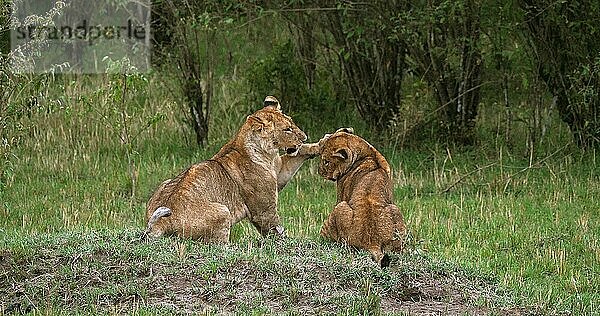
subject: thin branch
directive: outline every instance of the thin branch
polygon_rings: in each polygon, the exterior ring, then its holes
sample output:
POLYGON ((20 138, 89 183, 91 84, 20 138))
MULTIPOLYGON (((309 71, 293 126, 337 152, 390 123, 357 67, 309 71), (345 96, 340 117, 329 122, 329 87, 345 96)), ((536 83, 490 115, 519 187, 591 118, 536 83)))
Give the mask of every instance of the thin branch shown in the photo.
POLYGON ((533 163, 530 163, 530 165, 510 175, 506 178, 507 180, 503 189, 503 194, 506 193, 508 186, 514 177, 529 170, 534 168, 538 168, 547 160, 562 151, 573 143, 573 139, 554 152, 547 156, 533 163))
POLYGON ((445 189, 440 193, 447 193, 457 185, 464 180, 469 177, 473 174, 493 166, 497 164, 497 162, 496 162, 480 167, 479 167, 471 171, 464 175, 445 189))

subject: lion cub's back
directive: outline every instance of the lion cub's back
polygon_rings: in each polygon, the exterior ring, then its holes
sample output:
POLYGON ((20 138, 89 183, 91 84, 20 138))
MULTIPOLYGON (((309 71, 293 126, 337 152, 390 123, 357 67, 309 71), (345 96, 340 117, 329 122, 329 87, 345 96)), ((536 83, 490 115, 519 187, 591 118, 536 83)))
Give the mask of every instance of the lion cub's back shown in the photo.
POLYGON ((349 239, 356 240, 366 248, 371 244, 376 244, 388 251, 401 251, 403 247, 403 236, 406 231, 404 219, 400 210, 393 202, 392 193, 392 185, 389 173, 385 170, 380 168, 358 177, 351 182, 355 184, 347 189, 351 192, 346 193, 350 197, 350 205, 352 205, 354 210, 354 228, 349 233, 349 239))

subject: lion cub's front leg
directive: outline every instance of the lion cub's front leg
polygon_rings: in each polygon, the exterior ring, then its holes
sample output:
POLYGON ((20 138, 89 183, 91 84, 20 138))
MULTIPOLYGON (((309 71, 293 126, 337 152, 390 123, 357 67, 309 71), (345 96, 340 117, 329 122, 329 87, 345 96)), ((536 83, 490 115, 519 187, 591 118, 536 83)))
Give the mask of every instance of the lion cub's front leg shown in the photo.
POLYGON ((280 217, 276 214, 270 214, 270 212, 265 214, 261 214, 258 216, 254 216, 250 221, 260 233, 263 237, 272 236, 276 236, 285 237, 285 230, 281 224, 280 217))
POLYGON ((281 191, 285 186, 291 179, 301 166, 306 160, 313 158, 319 155, 320 149, 319 143, 315 143, 311 144, 302 144, 295 155, 284 155, 280 157, 281 161, 277 174, 277 183, 278 191, 281 191))

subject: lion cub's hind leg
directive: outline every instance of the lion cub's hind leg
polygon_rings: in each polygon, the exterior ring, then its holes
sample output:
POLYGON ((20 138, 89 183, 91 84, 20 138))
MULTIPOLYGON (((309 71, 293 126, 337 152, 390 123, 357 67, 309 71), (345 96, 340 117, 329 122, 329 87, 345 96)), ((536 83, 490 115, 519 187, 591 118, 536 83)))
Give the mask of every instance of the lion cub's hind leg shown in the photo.
POLYGON ((232 226, 232 215, 228 207, 222 204, 214 203, 210 214, 207 214, 212 222, 211 226, 210 231, 206 239, 208 241, 218 243, 225 243, 229 242, 231 228, 232 226))
POLYGON ((232 218, 231 213, 228 207, 219 203, 207 203, 207 204, 200 206, 199 209, 193 212, 189 212, 187 217, 181 219, 181 230, 176 233, 182 237, 188 237, 194 239, 201 239, 207 242, 216 243, 227 243, 229 240, 232 223, 232 218))
POLYGON ((343 201, 338 204, 335 207, 324 223, 321 229, 320 234, 322 236, 329 239, 340 242, 348 242, 350 237, 346 228, 352 225, 352 220, 354 211, 351 207, 346 201, 343 201))
POLYGON ((392 225, 389 229, 390 233, 389 239, 384 243, 385 250, 395 252, 401 252, 403 249, 406 236, 406 228, 403 217, 399 209, 396 205, 391 204, 386 207, 386 212, 391 215, 392 225))
POLYGON ((320 234, 324 237, 339 242, 346 243, 352 246, 364 249, 370 253, 372 260, 382 267, 389 267, 390 260, 389 256, 383 252, 381 247, 376 238, 373 240, 368 236, 364 236, 359 223, 353 222, 357 215, 354 209, 345 201, 338 203, 323 225, 320 234))

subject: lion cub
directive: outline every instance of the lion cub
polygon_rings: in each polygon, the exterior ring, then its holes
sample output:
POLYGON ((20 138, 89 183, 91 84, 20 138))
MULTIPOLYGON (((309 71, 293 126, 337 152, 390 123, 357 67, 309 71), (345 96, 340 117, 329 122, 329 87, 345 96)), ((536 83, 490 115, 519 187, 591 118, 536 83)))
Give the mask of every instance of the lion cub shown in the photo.
POLYGON ((401 251, 403 246, 403 240, 406 230, 400 210, 392 203, 392 188, 390 167, 385 158, 372 146, 362 138, 352 134, 352 129, 341 129, 321 141, 321 159, 318 172, 322 177, 337 182, 337 205, 324 223, 320 232, 323 237, 368 250, 371 254, 371 258, 382 267, 388 267, 390 260, 386 252, 391 251, 401 251))
POLYGON ((279 102, 273 96, 268 96, 264 102, 265 107, 249 116, 234 138, 209 160, 192 165, 176 177, 163 182, 148 201, 146 210, 147 228, 145 234, 155 237, 165 234, 170 234, 213 242, 228 242, 231 226, 247 217, 263 236, 270 234, 284 235, 284 230, 277 212, 277 201, 278 191, 282 190, 304 161, 317 155, 319 150, 318 144, 302 144, 307 138, 306 134, 295 125, 291 118, 281 112, 279 102), (282 157, 279 150, 287 152, 282 157))

